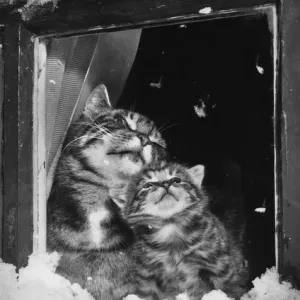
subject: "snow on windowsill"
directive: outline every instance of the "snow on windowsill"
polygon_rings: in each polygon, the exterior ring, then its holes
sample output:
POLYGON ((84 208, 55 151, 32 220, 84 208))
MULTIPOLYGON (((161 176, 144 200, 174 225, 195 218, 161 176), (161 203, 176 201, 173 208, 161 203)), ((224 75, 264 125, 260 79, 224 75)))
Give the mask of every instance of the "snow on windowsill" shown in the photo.
POLYGON ((59 261, 60 257, 58 253, 54 252, 50 254, 31 255, 29 258, 28 266, 20 269, 19 273, 16 273, 16 269, 15 266, 1 262, 0 265, 0 300, 95 300, 87 291, 82 289, 78 284, 71 284, 70 281, 61 276, 54 273, 59 261))
MULTIPOLYGON (((55 252, 49 254, 31 255, 29 258, 29 262, 27 267, 20 269, 19 273, 16 273, 16 269, 13 265, 4 263, 0 261, 0 300, 95 300, 86 290, 81 288, 78 284, 72 284, 62 276, 55 274, 55 270, 59 261, 59 255, 55 252)), ((274 267, 264 273, 260 278, 256 278, 253 282, 254 288, 242 297, 241 300, 300 300, 300 291, 293 289, 290 283, 286 282, 279 283, 279 276, 274 267)), ((222 291, 212 291, 204 296, 201 300, 226 300, 230 299, 222 291)), ((129 295, 123 300, 142 300, 134 295, 129 295)), ((185 294, 181 294, 176 297, 176 300, 189 300, 185 294)))

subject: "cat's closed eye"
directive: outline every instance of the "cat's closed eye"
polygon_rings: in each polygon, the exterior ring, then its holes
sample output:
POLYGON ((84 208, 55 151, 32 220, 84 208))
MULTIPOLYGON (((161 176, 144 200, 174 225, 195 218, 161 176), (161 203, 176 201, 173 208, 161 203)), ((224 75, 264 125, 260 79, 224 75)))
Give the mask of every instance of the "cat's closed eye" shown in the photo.
POLYGON ((144 183, 143 188, 144 190, 151 189, 153 186, 154 188, 154 183, 149 182, 145 184, 144 183))
POLYGON ((128 127, 128 124, 124 117, 118 116, 120 117, 116 117, 115 120, 118 124, 124 126, 124 127, 128 127))
POLYGON ((111 116, 103 121, 102 125, 109 129, 117 129, 124 128, 124 129, 128 128, 128 124, 126 120, 121 116, 115 115, 117 116, 111 116))

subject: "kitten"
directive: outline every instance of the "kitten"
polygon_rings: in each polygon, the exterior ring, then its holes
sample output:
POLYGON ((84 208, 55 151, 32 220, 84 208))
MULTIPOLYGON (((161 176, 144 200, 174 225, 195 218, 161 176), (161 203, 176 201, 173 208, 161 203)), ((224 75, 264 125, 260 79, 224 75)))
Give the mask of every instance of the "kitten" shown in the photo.
POLYGON ((172 162, 160 168, 145 170, 140 178, 136 178, 128 187, 112 190, 111 197, 120 208, 124 218, 132 227, 137 237, 137 241, 132 251, 132 257, 136 264, 135 272, 137 287, 136 293, 141 297, 149 297, 146 299, 174 299, 177 294, 186 292, 191 300, 199 300, 205 294, 214 289, 220 289, 231 297, 238 298, 244 294, 247 280, 247 270, 243 264, 244 259, 240 249, 231 234, 214 214, 209 210, 209 199, 201 185, 204 175, 204 168, 201 164, 190 169, 172 162))
POLYGON ((131 287, 130 278, 132 263, 128 254, 134 237, 131 230, 118 214, 118 209, 109 197, 109 191, 114 185, 127 182, 131 176, 139 172, 144 168, 166 158, 166 144, 152 121, 137 113, 120 109, 113 109, 110 104, 108 94, 104 85, 100 84, 94 90, 87 100, 86 107, 79 121, 70 126, 55 173, 53 186, 47 203, 47 241, 48 251, 57 251, 62 254, 57 272, 67 278, 72 282, 76 282, 87 289, 96 299, 109 300, 120 299, 129 292, 131 287))

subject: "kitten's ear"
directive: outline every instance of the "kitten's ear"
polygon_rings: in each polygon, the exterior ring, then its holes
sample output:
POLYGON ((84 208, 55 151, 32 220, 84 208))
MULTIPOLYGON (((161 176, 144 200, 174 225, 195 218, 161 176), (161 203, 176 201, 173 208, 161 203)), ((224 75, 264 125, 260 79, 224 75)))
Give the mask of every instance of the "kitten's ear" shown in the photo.
POLYGON ((98 116, 100 112, 104 110, 111 109, 112 107, 111 103, 110 102, 109 97, 106 86, 103 84, 99 84, 92 92, 88 98, 86 103, 84 112, 83 113, 86 117, 93 120, 98 116))
POLYGON ((121 197, 111 197, 111 200, 122 210, 123 210, 126 204, 126 199, 124 199, 121 197))
POLYGON ((205 172, 205 169, 203 165, 197 165, 189 169, 189 172, 191 176, 192 177, 195 184, 199 187, 201 187, 205 172))

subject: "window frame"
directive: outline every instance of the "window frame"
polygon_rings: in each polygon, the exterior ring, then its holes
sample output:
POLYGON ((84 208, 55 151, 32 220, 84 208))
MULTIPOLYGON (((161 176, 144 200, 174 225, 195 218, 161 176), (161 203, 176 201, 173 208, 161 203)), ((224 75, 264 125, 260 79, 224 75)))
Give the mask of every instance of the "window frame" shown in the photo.
POLYGON ((14 264, 18 268, 27 265, 27 256, 32 253, 33 225, 33 207, 32 203, 33 183, 33 179, 31 175, 33 173, 32 154, 33 142, 32 144, 33 124, 32 116, 33 92, 33 71, 34 57, 33 44, 31 40, 32 33, 28 31, 21 25, 4 26, 3 37, 4 85, 3 118, 2 178, 3 196, 3 214, 2 243, 2 257, 5 262, 14 264))
MULTIPOLYGON (((20 19, 16 21, 4 16, 3 20, 4 30, 0 32, 3 39, 4 81, 3 114, 3 132, 2 171, 3 200, 2 257, 4 261, 15 265, 19 268, 27 265, 27 257, 33 252, 45 252, 46 227, 45 223, 46 213, 45 204, 39 200, 45 196, 45 156, 40 154, 45 141, 43 124, 45 111, 42 84, 45 79, 45 58, 46 52, 43 42, 50 37, 65 37, 73 35, 88 34, 104 31, 111 31, 178 23, 239 16, 248 16, 259 13, 260 10, 274 9, 277 16, 273 28, 276 33, 276 44, 272 47, 279 56, 274 58, 274 75, 274 90, 275 108, 274 112, 275 170, 276 248, 276 265, 279 272, 300 277, 300 258, 295 254, 300 252, 300 235, 294 223, 300 203, 296 196, 300 194, 300 186, 296 184, 300 179, 296 163, 300 155, 299 145, 296 129, 296 124, 300 117, 300 107, 297 103, 297 95, 296 91, 300 92, 296 79, 300 77, 294 70, 293 65, 296 61, 295 55, 300 43, 294 39, 292 35, 300 34, 300 30, 296 24, 300 19, 297 14, 289 15, 292 10, 300 11, 300 5, 290 1, 283 1, 280 5, 273 1, 256 0, 230 1, 220 0, 210 1, 213 11, 209 14, 199 14, 199 10, 208 6, 196 0, 182 1, 163 0, 159 1, 141 1, 135 0, 98 2, 91 0, 91 4, 87 9, 82 1, 73 0, 74 6, 68 1, 61 1, 59 6, 55 11, 49 6, 42 7, 26 21, 20 19), (92 17, 85 18, 90 12, 92 17), (280 24, 275 23, 280 20, 280 24)), ((4 15, 0 6, 0 16, 4 15)), ((27 11, 23 11, 22 18, 27 11)))

